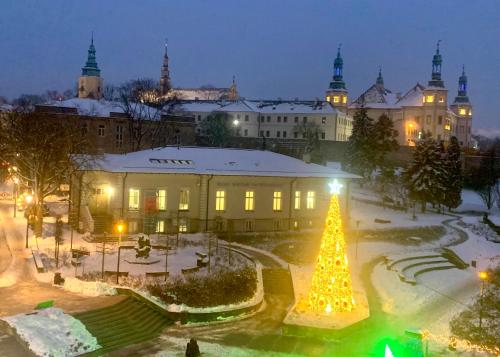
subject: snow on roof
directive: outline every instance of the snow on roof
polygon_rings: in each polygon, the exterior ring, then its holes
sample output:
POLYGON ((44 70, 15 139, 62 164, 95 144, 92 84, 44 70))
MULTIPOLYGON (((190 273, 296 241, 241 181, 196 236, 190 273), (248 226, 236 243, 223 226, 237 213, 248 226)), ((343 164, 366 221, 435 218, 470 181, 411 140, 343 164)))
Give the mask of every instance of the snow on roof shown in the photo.
POLYGON ((169 93, 169 97, 175 97, 179 99, 189 100, 193 100, 197 99, 200 100, 218 100, 228 95, 229 92, 229 88, 214 88, 208 87, 206 88, 175 88, 169 93))
MULTIPOLYGON (((110 117, 112 112, 113 113, 125 114, 125 105, 119 102, 114 102, 103 100, 99 100, 87 98, 73 98, 67 100, 48 103, 43 105, 44 106, 71 108, 75 108, 79 115, 102 117, 110 117)), ((133 115, 143 117, 146 119, 153 119, 159 116, 158 110, 143 104, 136 103, 131 103, 129 113, 133 113, 133 115)))
POLYGON ((422 99, 423 95, 423 91, 425 88, 424 86, 418 83, 413 87, 412 87, 409 91, 405 93, 397 103, 400 107, 411 106, 422 106, 423 104, 422 99))
POLYGON ((99 171, 114 172, 155 173, 186 174, 209 174, 229 176, 253 176, 286 177, 356 178, 359 176, 350 174, 341 170, 330 168, 316 164, 309 164, 291 157, 268 151, 237 149, 197 147, 181 147, 174 146, 121 154, 106 154, 102 160, 95 169, 99 171))
POLYGON ((388 89, 382 86, 383 85, 374 84, 354 101, 352 102, 352 106, 355 107, 363 106, 369 108, 396 108, 400 107, 395 103, 399 100, 398 99, 397 95, 393 93, 388 89))
POLYGON ((1 105, 0 106, 0 112, 8 112, 13 110, 13 106, 9 104, 3 104, 1 105))

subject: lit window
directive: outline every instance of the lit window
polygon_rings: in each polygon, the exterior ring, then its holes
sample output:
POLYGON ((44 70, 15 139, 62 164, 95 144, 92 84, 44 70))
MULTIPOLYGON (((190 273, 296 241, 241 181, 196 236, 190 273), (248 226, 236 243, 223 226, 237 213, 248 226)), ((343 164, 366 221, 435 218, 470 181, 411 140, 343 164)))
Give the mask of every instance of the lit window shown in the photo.
POLYGON ((246 191, 245 194, 245 211, 253 211, 254 209, 254 191, 246 191))
POLYGON ((315 208, 316 200, 316 192, 314 191, 308 191, 307 194, 307 206, 306 204, 307 209, 313 209, 315 208))
POLYGON ((165 231, 165 221, 163 220, 159 220, 158 222, 157 220, 156 229, 156 233, 164 233, 165 231))
POLYGON ((326 117, 322 117, 322 124, 326 124, 326 117))
POLYGON ((178 224, 178 231, 181 232, 187 232, 187 223, 185 219, 179 219, 178 224))
POLYGON ((281 191, 274 191, 273 196, 273 210, 276 211, 281 211, 282 195, 281 191))
POLYGON ((295 229, 299 229, 299 223, 296 219, 293 223, 293 228, 295 229))
POLYGON ((329 102, 330 102, 330 98, 331 100, 330 96, 326 96, 326 101, 329 102))
POLYGON ((439 102, 442 103, 444 102, 444 98, 442 95, 439 99, 439 102))
POLYGON ((342 99, 342 103, 345 104, 347 103, 347 96, 343 96, 342 99))
POLYGON ((182 189, 180 190, 179 201, 179 210, 188 210, 189 208, 189 190, 187 189, 182 189))
POLYGON ((339 103, 340 101, 340 97, 338 96, 334 96, 333 99, 334 104, 335 103, 339 103))
POLYGON ((472 110, 469 109, 468 115, 471 116, 472 116, 472 110))
POLYGON ((129 210, 138 210, 139 208, 139 204, 140 190, 138 189, 129 189, 129 210))
POLYGON ((216 191, 216 211, 224 211, 225 209, 225 191, 221 190, 217 190, 219 191, 216 191))
POLYGON ((459 110, 459 114, 462 115, 466 115, 467 113, 466 109, 464 108, 460 108, 459 110))
POLYGON ((157 210, 163 211, 166 210, 166 199, 167 199, 166 195, 166 191, 165 189, 161 189, 156 191, 156 206, 157 210))
POLYGON ((295 191, 294 200, 294 209, 299 210, 301 206, 301 191, 295 191))
POLYGON ((425 103, 425 96, 422 97, 422 102, 425 103))
POLYGON ((434 102, 434 96, 432 95, 428 95, 427 94, 426 99, 425 101, 428 103, 430 103, 434 102))

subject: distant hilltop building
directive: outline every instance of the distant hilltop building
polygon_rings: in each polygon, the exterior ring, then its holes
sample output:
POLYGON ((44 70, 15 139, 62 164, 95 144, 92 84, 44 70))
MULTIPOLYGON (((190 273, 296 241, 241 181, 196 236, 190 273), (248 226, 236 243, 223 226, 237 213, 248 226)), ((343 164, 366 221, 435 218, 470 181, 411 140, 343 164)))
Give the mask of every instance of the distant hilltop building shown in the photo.
POLYGON ((103 80, 100 76, 100 70, 97 63, 96 58, 96 52, 92 34, 91 43, 88 50, 88 55, 87 60, 85 65, 82 69, 82 74, 79 79, 78 84, 78 98, 102 99, 103 80))
POLYGON ((459 79, 458 93, 452 104, 448 106, 448 91, 441 76, 442 60, 438 42, 436 51, 433 57, 431 78, 426 86, 418 83, 403 94, 392 91, 385 86, 381 68, 374 84, 348 105, 347 97, 348 93, 342 76, 343 62, 339 49, 334 64, 334 75, 326 94, 326 100, 340 110, 345 111, 350 115, 354 115, 355 111, 362 107, 367 109, 368 116, 375 120, 383 114, 387 115, 391 118, 398 133, 398 141, 400 145, 415 146, 424 133, 430 132, 433 138, 440 141, 448 142, 451 136, 456 136, 461 146, 468 148, 474 146, 471 139, 472 105, 467 94, 467 78, 464 68, 459 79))
POLYGON ((239 99, 235 78, 233 75, 233 80, 231 86, 228 88, 217 88, 208 86, 196 88, 173 88, 171 82, 169 66, 168 47, 165 43, 165 50, 161 72, 160 81, 160 91, 162 96, 167 99, 190 100, 228 100, 233 101, 239 99))

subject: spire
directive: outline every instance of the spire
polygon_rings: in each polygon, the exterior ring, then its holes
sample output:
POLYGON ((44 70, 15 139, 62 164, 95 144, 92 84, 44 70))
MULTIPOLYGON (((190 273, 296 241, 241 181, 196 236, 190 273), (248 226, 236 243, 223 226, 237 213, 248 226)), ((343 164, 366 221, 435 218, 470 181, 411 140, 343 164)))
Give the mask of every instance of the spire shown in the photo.
POLYGON ((381 67, 379 67, 378 77, 377 77, 376 81, 376 85, 381 86, 379 87, 384 87, 384 81, 382 76, 381 67))
POLYGON ((469 103, 469 99, 467 93, 467 77, 465 71, 465 67, 463 64, 462 73, 460 77, 459 76, 458 85, 458 92, 456 97, 455 98, 455 103, 469 103))
POLYGON ((232 78, 232 83, 229 89, 228 98, 230 100, 235 101, 239 99, 239 94, 237 89, 236 78, 234 74, 232 78))
POLYGON ((334 71, 333 80, 330 84, 330 88, 333 89, 346 89, 345 84, 343 80, 343 58, 342 60, 340 49, 341 51, 341 44, 339 44, 338 49, 337 56, 334 61, 334 71))
POLYGON ((442 61, 442 57, 440 53, 440 44, 441 40, 438 40, 436 47, 436 52, 433 57, 432 64, 432 78, 430 82, 429 80, 429 86, 439 87, 443 87, 444 89, 444 82, 442 81, 441 74, 442 61))
POLYGON ((165 40, 165 50, 163 60, 163 62, 161 70, 160 85, 161 95, 165 95, 170 91, 171 87, 170 78, 169 67, 168 46, 168 40, 165 40))
POLYGON ((100 75, 100 70, 96 61, 96 51, 94 46, 94 42, 93 33, 92 31, 91 38, 91 43, 88 50, 88 57, 85 65, 82 69, 82 75, 85 76, 94 76, 99 77, 100 75))

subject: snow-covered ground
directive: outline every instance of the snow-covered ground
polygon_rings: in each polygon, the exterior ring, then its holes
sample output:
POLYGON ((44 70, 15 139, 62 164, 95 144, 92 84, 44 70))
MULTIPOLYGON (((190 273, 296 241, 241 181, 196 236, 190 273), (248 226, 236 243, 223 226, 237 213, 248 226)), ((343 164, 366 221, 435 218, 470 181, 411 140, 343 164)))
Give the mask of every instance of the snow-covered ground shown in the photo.
POLYGON ((76 356, 99 349, 100 347, 95 337, 91 335, 82 323, 78 320, 56 308, 49 308, 26 314, 21 314, 9 317, 1 318, 6 321, 27 344, 30 350, 38 356, 49 357, 57 357, 76 356))

